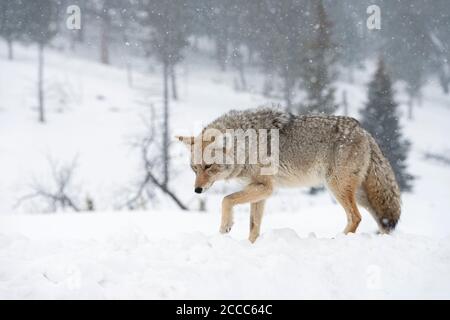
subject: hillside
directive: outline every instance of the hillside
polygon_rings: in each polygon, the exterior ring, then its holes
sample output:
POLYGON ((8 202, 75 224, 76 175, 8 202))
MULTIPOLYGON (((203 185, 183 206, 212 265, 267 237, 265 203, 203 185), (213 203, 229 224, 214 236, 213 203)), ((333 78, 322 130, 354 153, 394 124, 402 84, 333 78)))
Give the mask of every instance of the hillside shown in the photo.
MULTIPOLYGON (((405 134, 413 142, 408 166, 416 179, 413 192, 403 196, 403 213, 397 232, 391 236, 374 235, 375 223, 365 211, 358 234, 346 237, 339 234, 345 224, 345 214, 326 191, 312 198, 303 190, 282 190, 269 200, 262 226, 262 237, 254 246, 247 242, 248 207, 237 209, 235 226, 229 236, 218 235, 220 204, 223 189, 234 190, 238 186, 219 184, 205 196, 208 212, 180 212, 168 199, 159 197, 147 210, 124 212, 127 193, 141 175, 138 152, 131 147, 132 141, 145 132, 145 121, 150 115, 149 106, 153 105, 158 114, 161 107, 161 84, 158 69, 134 73, 134 88, 128 88, 125 70, 114 66, 106 66, 55 51, 48 51, 45 73, 48 107, 48 124, 37 123, 35 95, 36 53, 33 47, 16 47, 16 60, 10 62, 0 55, 0 293, 0 298, 413 298, 449 298, 450 278, 448 271, 450 264, 450 167, 439 161, 426 159, 425 152, 450 155, 450 142, 446 134, 450 116, 450 97, 444 95, 436 83, 430 80, 424 91, 422 106, 416 107, 413 121, 402 120, 405 134), (77 159, 75 190, 80 198, 93 197, 98 213, 39 214, 44 205, 38 201, 25 202, 17 207, 18 199, 31 193, 30 185, 35 181, 51 184, 48 158, 59 163, 77 159)), ((214 64, 194 68, 196 58, 189 56, 191 63, 182 66, 179 77, 180 100, 172 104, 172 135, 198 132, 202 124, 233 108, 247 108, 274 102, 260 95, 259 74, 251 72, 254 93, 235 92, 232 84, 233 74, 220 72, 214 64)), ((174 141, 173 148, 174 166, 171 187, 192 208, 196 210, 198 199, 193 192, 193 174, 188 165, 187 152, 174 141)), ((372 70, 359 70, 355 83, 339 82, 337 98, 346 89, 350 106, 350 114, 356 117, 366 98, 366 86, 372 70)), ((399 84, 396 96, 404 112, 406 99, 399 84)), ((0 52, 6 52, 2 42, 0 52)))

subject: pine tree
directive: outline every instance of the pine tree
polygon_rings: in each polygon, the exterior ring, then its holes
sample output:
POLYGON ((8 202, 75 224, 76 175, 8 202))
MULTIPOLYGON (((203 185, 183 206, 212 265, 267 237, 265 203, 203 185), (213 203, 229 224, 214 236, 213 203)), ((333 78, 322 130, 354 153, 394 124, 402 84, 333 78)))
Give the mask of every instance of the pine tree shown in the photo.
POLYGON ((321 0, 318 1, 315 9, 316 13, 315 21, 313 22, 313 26, 312 38, 307 48, 306 60, 303 65, 301 86, 306 89, 307 97, 306 101, 300 107, 300 111, 304 111, 317 114, 320 113, 330 114, 334 113, 337 107, 334 97, 335 89, 332 84, 336 77, 334 66, 337 59, 336 48, 331 39, 331 32, 332 24, 329 19, 321 0))
POLYGON ((369 85, 368 96, 368 101, 365 107, 361 112, 362 119, 362 126, 372 134, 378 143, 381 149, 389 161, 394 171, 401 190, 406 191, 410 191, 413 185, 411 185, 413 178, 407 171, 406 161, 410 147, 410 142, 402 137, 401 128, 399 124, 397 111, 398 105, 394 99, 391 80, 386 70, 383 60, 380 58, 375 76, 369 85))

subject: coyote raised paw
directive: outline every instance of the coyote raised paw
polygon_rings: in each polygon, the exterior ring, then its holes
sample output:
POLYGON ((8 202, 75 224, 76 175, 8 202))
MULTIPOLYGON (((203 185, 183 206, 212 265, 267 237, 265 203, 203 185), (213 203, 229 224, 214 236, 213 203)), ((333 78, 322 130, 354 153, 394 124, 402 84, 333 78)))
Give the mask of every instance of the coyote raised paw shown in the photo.
POLYGON ((229 233, 231 230, 234 223, 232 222, 234 221, 230 221, 223 224, 223 223, 221 224, 219 232, 222 234, 229 233))

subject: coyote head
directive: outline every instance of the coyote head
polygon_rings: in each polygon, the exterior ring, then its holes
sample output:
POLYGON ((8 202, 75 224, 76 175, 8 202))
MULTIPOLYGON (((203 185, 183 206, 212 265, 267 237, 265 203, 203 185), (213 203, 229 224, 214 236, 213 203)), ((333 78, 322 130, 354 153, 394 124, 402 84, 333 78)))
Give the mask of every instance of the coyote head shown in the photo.
POLYGON ((185 144, 189 149, 191 153, 191 159, 190 161, 191 167, 196 176, 194 187, 195 193, 200 193, 204 192, 214 184, 214 182, 227 179, 233 171, 235 166, 232 164, 226 164, 220 161, 216 161, 218 156, 223 156, 226 152, 225 148, 215 146, 213 148, 213 141, 204 141, 201 134, 199 137, 187 136, 176 136, 177 139, 185 144), (204 157, 204 152, 209 146, 216 154, 216 158, 212 157, 204 157))

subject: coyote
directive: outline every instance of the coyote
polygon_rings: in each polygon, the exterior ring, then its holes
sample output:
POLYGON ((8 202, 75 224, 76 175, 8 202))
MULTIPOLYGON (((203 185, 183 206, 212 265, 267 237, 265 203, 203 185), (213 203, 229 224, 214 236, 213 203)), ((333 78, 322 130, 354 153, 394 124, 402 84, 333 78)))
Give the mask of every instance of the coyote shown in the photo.
POLYGON ((340 116, 298 116, 285 112, 269 108, 260 108, 241 111, 230 111, 206 126, 198 137, 176 136, 191 149, 191 166, 196 175, 194 191, 199 194, 205 191, 217 180, 239 179, 247 185, 243 190, 229 195, 223 198, 220 233, 229 233, 233 224, 233 207, 238 204, 250 203, 250 230, 249 241, 254 242, 259 235, 265 200, 270 197, 276 187, 293 186, 310 187, 320 185, 325 185, 344 209, 347 216, 347 224, 343 233, 354 233, 360 223, 361 217, 357 204, 367 209, 376 221, 381 233, 388 233, 394 229, 400 217, 400 192, 392 168, 372 136, 362 128, 355 118, 340 116), (278 130, 278 150, 270 150, 272 153, 279 150, 279 160, 276 173, 269 175, 261 174, 261 163, 208 163, 203 159, 194 163, 194 145, 198 144, 203 151, 215 140, 204 139, 204 134, 208 129, 213 129, 223 134, 229 129, 278 130))

